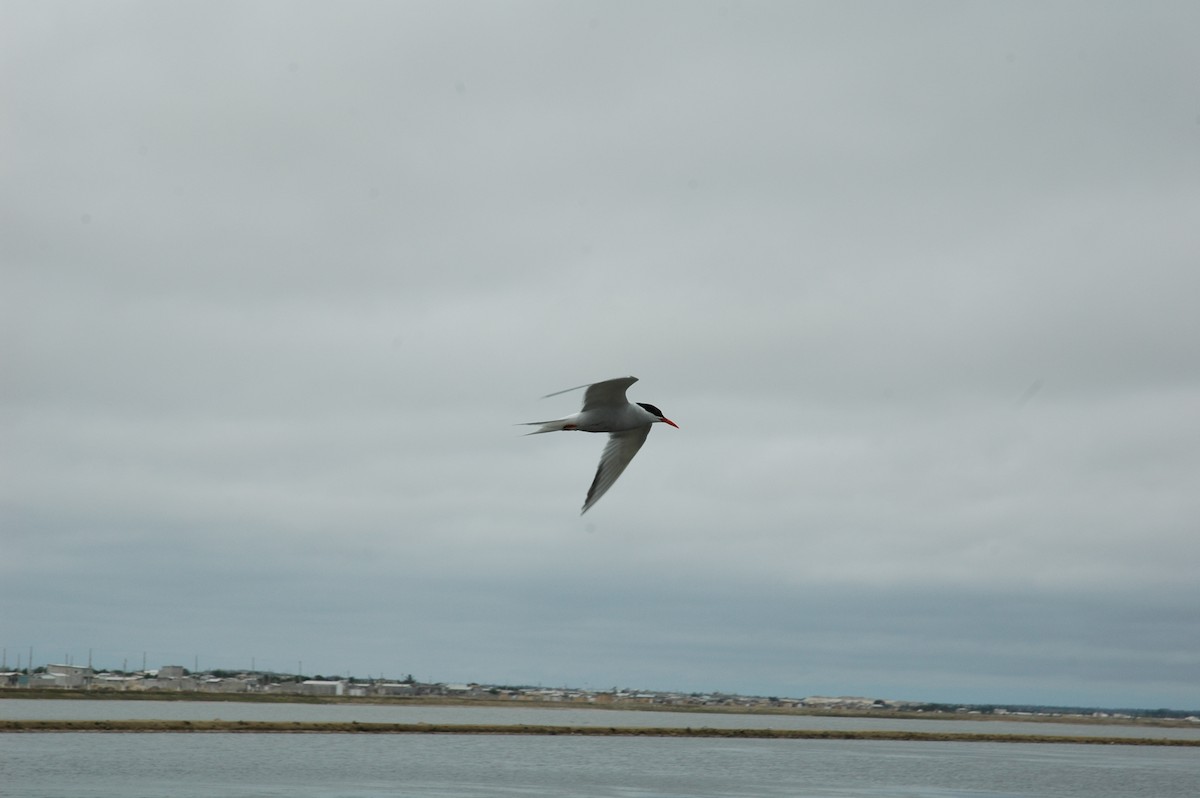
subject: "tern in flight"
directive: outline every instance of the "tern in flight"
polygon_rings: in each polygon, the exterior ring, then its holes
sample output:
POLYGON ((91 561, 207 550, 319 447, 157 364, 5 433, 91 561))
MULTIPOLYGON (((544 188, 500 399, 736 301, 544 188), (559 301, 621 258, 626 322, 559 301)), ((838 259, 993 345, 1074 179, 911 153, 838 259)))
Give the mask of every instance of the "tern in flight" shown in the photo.
POLYGON ((660 422, 679 428, 674 422, 664 416, 656 406, 646 403, 630 403, 626 397, 626 391, 638 378, 630 376, 608 380, 552 393, 544 399, 586 387, 581 411, 565 418, 539 422, 527 422, 526 425, 542 425, 529 435, 564 430, 609 433, 609 440, 603 451, 599 465, 580 514, 586 513, 616 481, 645 442, 653 424, 660 422))

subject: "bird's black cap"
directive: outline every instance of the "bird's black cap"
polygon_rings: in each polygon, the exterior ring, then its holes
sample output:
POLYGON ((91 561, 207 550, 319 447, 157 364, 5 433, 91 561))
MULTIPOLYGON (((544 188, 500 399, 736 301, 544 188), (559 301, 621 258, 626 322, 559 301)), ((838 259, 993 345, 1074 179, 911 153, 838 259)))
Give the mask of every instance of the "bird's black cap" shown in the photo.
POLYGON ((655 406, 651 404, 638 402, 638 405, 647 411, 651 413, 660 418, 664 418, 664 413, 655 406))

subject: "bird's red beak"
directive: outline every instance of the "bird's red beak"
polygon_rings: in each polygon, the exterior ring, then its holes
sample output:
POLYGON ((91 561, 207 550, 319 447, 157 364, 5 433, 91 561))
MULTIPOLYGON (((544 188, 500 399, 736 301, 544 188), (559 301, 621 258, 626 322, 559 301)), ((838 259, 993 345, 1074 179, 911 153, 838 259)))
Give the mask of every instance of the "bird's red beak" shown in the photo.
POLYGON ((669 419, 661 416, 659 420, 672 426, 672 427, 679 428, 677 424, 669 419))

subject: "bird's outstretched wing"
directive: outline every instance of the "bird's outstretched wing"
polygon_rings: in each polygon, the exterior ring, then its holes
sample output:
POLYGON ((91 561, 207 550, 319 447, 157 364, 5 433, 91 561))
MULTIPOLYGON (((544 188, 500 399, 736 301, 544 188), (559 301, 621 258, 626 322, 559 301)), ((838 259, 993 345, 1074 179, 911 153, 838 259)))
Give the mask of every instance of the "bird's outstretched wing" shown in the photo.
POLYGON ((604 408, 619 408, 629 404, 625 392, 639 378, 631 377, 616 378, 593 384, 585 392, 582 411, 604 408))
POLYGON ((542 398, 548 398, 584 388, 586 389, 582 410, 587 410, 602 407, 610 407, 621 406, 627 403, 626 392, 629 387, 639 379, 635 377, 622 377, 566 389, 543 396, 542 398))
MULTIPOLYGON (((581 511, 581 515, 599 500, 624 471, 646 440, 652 425, 646 425, 637 428, 610 433, 609 439, 603 451, 597 471, 581 511)), ((608 381, 622 383, 636 378, 625 379, 608 381)), ((623 396, 624 386, 620 390, 623 396)))

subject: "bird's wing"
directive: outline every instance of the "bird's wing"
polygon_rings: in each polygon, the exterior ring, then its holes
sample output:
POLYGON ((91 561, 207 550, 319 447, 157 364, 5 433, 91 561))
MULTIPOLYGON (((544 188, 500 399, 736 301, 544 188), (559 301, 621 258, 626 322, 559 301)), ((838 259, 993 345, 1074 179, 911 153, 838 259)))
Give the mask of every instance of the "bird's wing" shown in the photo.
POLYGON ((541 398, 548 398, 584 388, 586 389, 582 410, 587 410, 599 407, 611 407, 622 406, 628 403, 624 392, 639 378, 633 377, 624 377, 578 386, 549 394, 541 398))
POLYGON ((582 411, 606 408, 618 408, 626 406, 628 402, 626 392, 629 387, 637 381, 637 377, 623 377, 596 383, 589 386, 584 396, 582 411))
POLYGON ((599 465, 581 512, 583 514, 602 497, 624 471, 646 440, 652 426, 648 424, 637 428, 610 433, 609 439, 603 451, 599 465))

